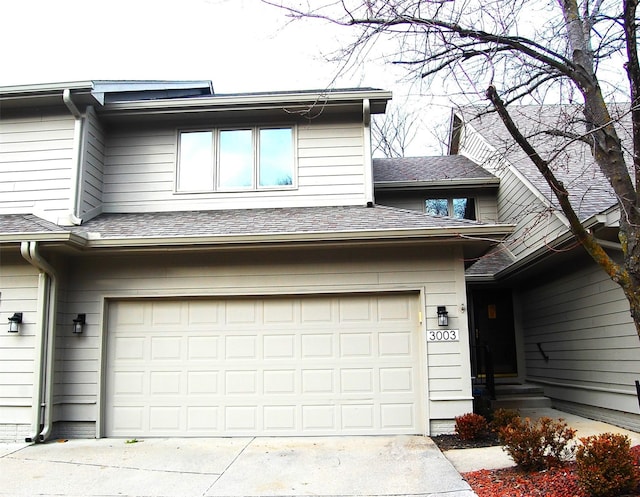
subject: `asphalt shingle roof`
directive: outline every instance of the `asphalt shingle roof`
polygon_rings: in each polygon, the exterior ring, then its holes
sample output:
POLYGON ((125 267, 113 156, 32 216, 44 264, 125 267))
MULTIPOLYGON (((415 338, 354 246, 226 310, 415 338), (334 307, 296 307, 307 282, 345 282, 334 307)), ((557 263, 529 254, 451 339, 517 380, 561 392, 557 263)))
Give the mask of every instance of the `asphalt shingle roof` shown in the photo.
MULTIPOLYGON (((581 219, 585 219, 610 207, 617 201, 608 182, 593 159, 588 146, 582 142, 576 142, 569 144, 562 138, 551 136, 543 131, 556 129, 572 131, 578 134, 585 134, 584 118, 579 107, 571 105, 534 105, 530 106, 510 106, 509 110, 512 117, 525 136, 527 136, 543 158, 550 161, 550 167, 570 192, 570 198, 581 219)), ((530 181, 532 185, 553 204, 557 206, 557 202, 547 183, 529 158, 514 141, 495 111, 478 116, 484 109, 468 107, 461 110, 466 122, 482 135, 486 140, 496 148, 497 154, 503 157, 530 181)), ((620 138, 630 146, 630 128, 624 118, 618 128, 620 138)), ((624 108, 611 107, 616 114, 624 115, 624 108)))
MULTIPOLYGON (((353 206, 247 209, 235 210, 193 211, 138 213, 112 213, 102 214, 78 226, 59 226, 32 215, 0 215, 0 234, 5 240, 18 241, 25 235, 61 235, 65 237, 72 235, 88 240, 112 240, 121 242, 149 239, 180 239, 192 237, 248 237, 247 242, 255 235, 256 241, 262 236, 326 235, 330 238, 332 234, 372 233, 375 238, 377 232, 402 231, 435 229, 440 236, 443 230, 454 236, 458 229, 476 227, 484 231, 486 224, 474 221, 429 215, 421 212, 377 205, 372 207, 353 206)), ((500 235, 505 232, 499 228, 500 235)))
POLYGON ((499 245, 473 263, 471 266, 466 269, 465 274, 467 277, 472 276, 491 276, 512 264, 515 259, 508 250, 503 245, 499 245))
POLYGON ((5 233, 9 234, 14 233, 38 233, 47 232, 49 233, 68 232, 67 229, 50 222, 31 214, 14 214, 12 215, 0 215, 0 233, 5 233))
POLYGON ((341 206, 337 207, 313 207, 169 212, 119 214, 103 214, 81 225, 71 228, 74 232, 98 233, 101 238, 121 238, 244 235, 252 234, 261 235, 289 233, 313 233, 413 229, 466 227, 482 225, 478 222, 426 215, 420 212, 399 209, 383 206, 368 208, 364 206, 341 206))
POLYGON ((481 179, 496 178, 492 174, 466 157, 459 155, 452 155, 448 156, 437 156, 394 158, 373 158, 373 170, 374 182, 380 182, 439 181, 449 179, 481 179))

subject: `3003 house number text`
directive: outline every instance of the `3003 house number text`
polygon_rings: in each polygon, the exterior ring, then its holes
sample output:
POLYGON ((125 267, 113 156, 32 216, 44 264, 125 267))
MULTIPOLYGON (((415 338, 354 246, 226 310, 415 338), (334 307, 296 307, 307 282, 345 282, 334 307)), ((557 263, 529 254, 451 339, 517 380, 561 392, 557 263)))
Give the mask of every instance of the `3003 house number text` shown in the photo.
POLYGON ((433 342, 452 341, 459 341, 459 334, 458 330, 427 330, 427 341, 433 342))

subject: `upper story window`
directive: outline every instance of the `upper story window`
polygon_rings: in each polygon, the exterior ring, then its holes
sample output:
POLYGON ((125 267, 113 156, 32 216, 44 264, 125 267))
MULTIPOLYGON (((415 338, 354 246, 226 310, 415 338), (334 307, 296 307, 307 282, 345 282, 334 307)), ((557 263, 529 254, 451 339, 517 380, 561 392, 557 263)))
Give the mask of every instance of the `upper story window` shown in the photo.
POLYGON ((425 200, 425 208, 427 213, 432 215, 447 216, 459 219, 463 219, 476 220, 476 203, 474 198, 434 198, 425 200))
POLYGON ((179 135, 179 152, 176 190, 180 192, 267 189, 294 186, 295 173, 294 132, 293 127, 246 127, 248 128, 181 131, 179 135))

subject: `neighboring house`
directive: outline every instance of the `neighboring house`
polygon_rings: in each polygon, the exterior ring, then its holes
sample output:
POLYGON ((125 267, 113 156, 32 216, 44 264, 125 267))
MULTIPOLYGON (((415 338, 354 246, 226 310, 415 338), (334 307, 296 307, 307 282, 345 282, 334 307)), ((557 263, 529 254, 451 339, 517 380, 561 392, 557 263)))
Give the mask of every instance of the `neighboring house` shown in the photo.
POLYGON ((452 431, 453 417, 472 410, 465 266, 514 230, 512 225, 498 224, 494 209, 486 205, 487 221, 437 216, 378 204, 374 197, 369 123, 371 115, 384 112, 391 93, 371 88, 246 94, 215 94, 209 81, 92 81, 75 83, 0 87, 0 323, 0 440, 41 440, 54 436, 104 437, 276 435, 433 434, 452 431), (438 308, 448 311, 448 325, 438 326, 438 308), (454 330, 430 338, 428 330, 454 330))
MULTIPOLYGON (((514 233, 466 270, 468 296, 472 375, 479 378, 485 374, 484 351, 487 346, 492 353, 497 383, 534 383, 540 385, 558 408, 640 431, 640 418, 635 381, 640 379, 640 344, 622 291, 575 241, 549 187, 528 158, 510 138, 498 116, 493 113, 478 115, 477 108, 453 112, 449 157, 373 160, 377 202, 429 212, 435 205, 449 205, 445 213, 459 217, 473 217, 461 209, 455 211, 456 203, 475 203, 476 220, 515 224, 514 233)), ((613 193, 585 146, 575 143, 554 156, 558 176, 568 188, 580 217, 613 258, 620 260, 622 251, 617 237, 619 213, 613 193)), ((579 109, 570 106, 514 106, 511 113, 526 134, 573 121, 580 127, 579 109)), ((552 157, 556 139, 539 132, 531 138, 545 158, 552 157)), ((623 140, 629 140, 628 127, 620 130, 623 140)))

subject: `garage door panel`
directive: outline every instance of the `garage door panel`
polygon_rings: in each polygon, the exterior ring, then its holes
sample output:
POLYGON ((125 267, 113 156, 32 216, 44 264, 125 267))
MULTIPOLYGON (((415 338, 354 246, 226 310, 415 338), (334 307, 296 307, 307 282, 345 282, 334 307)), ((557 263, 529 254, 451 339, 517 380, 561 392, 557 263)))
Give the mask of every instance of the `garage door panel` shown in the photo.
POLYGON ((375 419, 375 407, 373 403, 367 404, 345 405, 341 406, 341 426, 343 430, 364 430, 369 431, 375 429, 374 417, 375 419))
POLYGON ((288 405, 286 406, 269 406, 265 407, 263 412, 264 428, 267 431, 285 431, 289 432, 297 430, 297 407, 294 405, 288 405))
POLYGON ((265 359, 295 359, 295 348, 296 341, 294 335, 266 335, 263 339, 263 354, 265 359))
POLYGON ((365 331, 361 333, 342 333, 340 336, 340 353, 341 357, 349 358, 350 357, 365 357, 369 358, 373 356, 372 337, 371 332, 365 331))
POLYGON ((337 406, 329 404, 323 405, 306 405, 302 407, 303 413, 302 419, 303 421, 303 432, 333 432, 337 431, 336 417, 337 406))
POLYGON ((105 433, 109 436, 185 436, 371 434, 421 433, 420 367, 419 362, 416 299, 416 295, 385 295, 219 300, 114 302, 109 309, 105 433))
POLYGON ((219 345, 220 337, 216 336, 191 336, 187 338, 187 347, 188 359, 191 361, 201 360, 208 361, 214 361, 219 359, 219 345))
POLYGON ((334 356, 334 343, 335 339, 332 333, 328 332, 323 334, 306 334, 301 337, 302 347, 302 358, 328 358, 334 356))
POLYGON ((408 357, 414 355, 415 353, 412 346, 414 340, 412 332, 408 330, 406 331, 402 330, 392 333, 380 333, 378 337, 380 356, 382 357, 397 356, 404 356, 408 357))
POLYGON ((265 394, 296 394, 296 370, 270 370, 263 372, 263 388, 265 394))
POLYGON ((200 394, 205 395, 216 395, 219 391, 218 385, 219 377, 218 371, 189 371, 187 374, 187 391, 189 395, 196 395, 200 394))
POLYGON ((384 426, 393 427, 400 429, 409 429, 415 425, 415 405, 411 403, 406 404, 394 403, 392 404, 383 404, 381 407, 381 421, 384 426))

